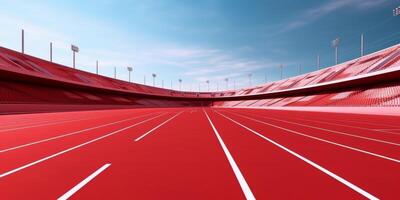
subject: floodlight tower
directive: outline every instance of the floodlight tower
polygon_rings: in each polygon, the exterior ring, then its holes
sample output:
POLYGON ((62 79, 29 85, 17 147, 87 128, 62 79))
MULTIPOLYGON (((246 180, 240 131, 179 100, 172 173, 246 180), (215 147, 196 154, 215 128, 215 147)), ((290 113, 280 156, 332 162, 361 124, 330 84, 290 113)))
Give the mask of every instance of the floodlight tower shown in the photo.
POLYGON ((96 73, 98 76, 98 60, 96 60, 96 73))
POLYGON ((73 67, 75 70, 75 53, 79 52, 79 47, 78 47, 75 45, 71 45, 71 49, 73 53, 73 67))
POLYGON ((317 55, 317 68, 319 71, 320 67, 320 55, 317 55))
POLYGON ((116 79, 116 78, 117 74, 116 76, 117 70, 115 66, 114 68, 114 79, 116 79))
POLYGON ((53 44, 54 43, 50 42, 50 62, 53 62, 53 44))
POLYGON ((206 81, 208 87, 208 91, 210 91, 210 87, 209 86, 210 82, 211 81, 207 80, 206 81))
POLYGON ((361 58, 364 54, 364 34, 361 34, 360 41, 360 52, 361 58))
POLYGON ((181 90, 182 86, 182 79, 180 79, 178 80, 180 85, 179 86, 179 90, 181 90))
POLYGON ((230 89, 229 88, 228 86, 229 86, 228 82, 229 84, 229 78, 226 78, 224 79, 226 83, 226 90, 230 89))
POLYGON ((339 37, 335 39, 331 42, 331 46, 335 49, 335 64, 338 64, 338 49, 340 42, 341 41, 339 37))
POLYGON ((400 16, 400 6, 399 6, 393 10, 393 16, 400 16))
POLYGON ((153 86, 155 86, 155 79, 157 75, 154 73, 152 74, 153 80, 153 86))
POLYGON ((133 70, 133 68, 128 66, 127 68, 129 75, 129 82, 131 82, 131 73, 133 70))
POLYGON ((281 64, 278 66, 280 69, 280 78, 282 81, 283 77, 283 64, 281 64))
POLYGON ((22 29, 21 32, 21 51, 23 55, 24 53, 24 48, 25 50, 24 45, 25 47, 24 43, 25 44, 24 40, 25 42, 24 37, 24 29, 22 29))

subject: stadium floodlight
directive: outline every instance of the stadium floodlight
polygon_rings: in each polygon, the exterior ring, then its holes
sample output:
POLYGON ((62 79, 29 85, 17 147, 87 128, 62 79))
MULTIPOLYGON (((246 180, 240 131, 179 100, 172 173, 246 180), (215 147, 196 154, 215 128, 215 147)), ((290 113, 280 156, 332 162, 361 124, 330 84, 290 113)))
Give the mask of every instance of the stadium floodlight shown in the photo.
POLYGON ((131 73, 133 70, 133 68, 128 66, 127 68, 129 76, 129 82, 131 82, 131 73))
POLYGON ((210 87, 209 86, 210 82, 211 81, 207 80, 206 81, 208 87, 208 91, 210 91, 210 87))
POLYGON ((180 85, 179 86, 179 90, 181 90, 182 86, 182 79, 178 79, 180 85))
POLYGON ((319 71, 320 67, 320 55, 317 55, 317 68, 319 71))
POLYGON ((340 42, 341 41, 339 37, 335 39, 331 42, 331 46, 335 49, 335 64, 338 64, 338 49, 340 42))
POLYGON ((360 52, 361 58, 364 54, 364 34, 361 34, 360 41, 360 52))
POLYGON ((228 81, 229 83, 229 78, 226 78, 224 79, 226 83, 226 90, 228 90, 228 85, 229 87, 228 81))
POLYGON ((399 16, 400 14, 400 6, 399 6, 393 10, 393 16, 399 16))
POLYGON ((21 51, 23 55, 24 53, 24 40, 25 42, 24 37, 24 29, 22 29, 21 32, 21 51))
POLYGON ((98 60, 96 60, 96 73, 98 76, 98 60))
POLYGON ((252 79, 252 74, 250 74, 252 73, 248 74, 249 82, 249 86, 253 85, 252 84, 251 77, 252 79))
POLYGON ((153 80, 153 88, 155 85, 155 79, 157 75, 154 73, 152 74, 153 80))
POLYGON ((283 64, 281 64, 278 66, 280 69, 280 78, 282 81, 283 77, 283 64))
POLYGON ((50 62, 54 61, 53 60, 52 57, 53 59, 52 53, 53 55, 53 44, 54 43, 50 42, 50 62))
POLYGON ((79 52, 79 47, 78 47, 75 45, 71 45, 71 49, 73 53, 73 67, 75 70, 75 53, 79 52))
POLYGON ((116 75, 117 71, 116 67, 114 67, 114 79, 116 79, 116 75))

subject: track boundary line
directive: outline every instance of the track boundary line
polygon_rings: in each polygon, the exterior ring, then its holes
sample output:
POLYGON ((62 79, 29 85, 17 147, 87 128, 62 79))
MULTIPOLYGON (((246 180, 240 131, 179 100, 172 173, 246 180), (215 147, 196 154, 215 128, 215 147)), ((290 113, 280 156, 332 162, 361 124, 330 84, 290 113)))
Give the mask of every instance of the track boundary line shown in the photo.
POLYGON ((288 132, 306 137, 320 141, 334 145, 344 148, 356 151, 362 153, 377 157, 391 161, 398 163, 400 163, 400 160, 399 160, 389 157, 374 153, 364 150, 353 147, 338 143, 328 140, 323 139, 313 136, 312 136, 293 130, 282 127, 272 124, 255 119, 245 116, 240 114, 232 113, 233 114, 240 116, 244 118, 264 124, 283 130, 287 131, 288 132))
POLYGON ((144 138, 144 137, 148 135, 152 132, 159 128, 173 119, 181 114, 184 111, 182 111, 178 113, 172 117, 163 122, 150 130, 142 135, 135 139, 134 141, 137 142, 144 138))
POLYGON ((33 128, 38 127, 50 125, 54 125, 66 123, 78 121, 83 121, 93 119, 98 119, 98 117, 92 117, 94 118, 77 119, 69 120, 65 120, 54 122, 48 123, 38 124, 27 126, 11 128, 4 129, 0 129, 0 133, 13 131, 17 130, 33 128))
POLYGON ((102 167, 98 169, 94 172, 72 188, 63 195, 56 200, 66 200, 68 199, 83 187, 92 180, 109 167, 112 165, 109 163, 102 166, 102 167))
POLYGON ((66 153, 79 148, 87 145, 97 141, 108 137, 113 135, 131 128, 144 123, 151 120, 161 116, 161 114, 156 116, 145 120, 134 124, 115 131, 111 132, 107 134, 75 146, 59 152, 43 158, 27 164, 9 171, 0 174, 0 178, 2 178, 11 174, 15 173, 24 169, 40 163, 50 159, 66 153))
POLYGON ((237 179, 246 198, 246 199, 251 200, 255 199, 255 198, 246 180, 245 179, 236 163, 228 149, 222 139, 207 113, 203 108, 203 111, 205 114, 217 138, 225 154, 226 158, 227 158, 232 169, 237 179))
POLYGON ((148 114, 142 115, 131 118, 126 119, 112 122, 110 123, 104 124, 97 126, 84 129, 57 136, 52 137, 45 139, 40 140, 33 142, 20 145, 13 147, 1 150, 0 149, 0 153, 4 153, 10 151, 34 145, 54 140, 65 137, 78 134, 84 132, 85 132, 112 125, 139 118, 148 116, 149 115, 153 114, 154 113, 150 113, 148 114))
POLYGON ((314 162, 289 149, 286 147, 263 135, 244 125, 232 119, 217 111, 218 114, 222 116, 254 134, 273 144, 287 152, 300 159, 326 174, 345 185, 357 192, 365 197, 369 199, 378 200, 378 198, 350 182, 336 174, 328 170, 314 162))

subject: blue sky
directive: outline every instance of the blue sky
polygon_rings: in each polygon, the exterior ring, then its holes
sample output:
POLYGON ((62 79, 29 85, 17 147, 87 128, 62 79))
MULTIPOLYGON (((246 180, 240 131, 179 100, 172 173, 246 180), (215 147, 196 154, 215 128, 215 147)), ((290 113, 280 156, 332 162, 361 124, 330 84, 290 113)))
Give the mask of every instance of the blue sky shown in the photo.
POLYGON ((253 85, 264 83, 266 73, 269 81, 279 80, 280 76, 278 65, 284 64, 284 77, 294 76, 298 74, 298 65, 302 66, 303 72, 316 70, 316 55, 321 55, 321 64, 325 67, 334 64, 334 54, 329 42, 338 36, 342 39, 340 50, 340 62, 359 57, 359 38, 361 33, 365 34, 366 54, 399 43, 400 39, 400 17, 392 17, 392 9, 400 5, 400 0, 305 0, 301 1, 287 0, 242 1, 234 0, 205 0, 201 1, 181 0, 158 1, 154 0, 134 0, 114 1, 108 0, 84 1, 40 1, 0 0, 0 46, 20 50, 20 29, 24 27, 26 36, 26 53, 48 60, 48 45, 51 40, 54 44, 54 61, 69 66, 73 65, 70 47, 71 43, 78 45, 81 50, 77 56, 77 65, 79 69, 94 72, 96 59, 100 64, 100 73, 106 76, 113 76, 113 67, 117 66, 118 78, 128 80, 126 66, 134 66, 133 80, 142 84, 145 75, 148 84, 152 84, 151 73, 157 73, 156 85, 161 87, 161 80, 169 88, 171 79, 176 90, 179 78, 183 79, 183 90, 197 90, 200 82, 202 91, 206 90, 206 80, 210 80, 211 90, 215 90, 218 82, 219 89, 226 89, 225 78, 229 78, 228 87, 232 89, 234 79, 237 87, 248 87, 247 74, 251 73, 253 85))

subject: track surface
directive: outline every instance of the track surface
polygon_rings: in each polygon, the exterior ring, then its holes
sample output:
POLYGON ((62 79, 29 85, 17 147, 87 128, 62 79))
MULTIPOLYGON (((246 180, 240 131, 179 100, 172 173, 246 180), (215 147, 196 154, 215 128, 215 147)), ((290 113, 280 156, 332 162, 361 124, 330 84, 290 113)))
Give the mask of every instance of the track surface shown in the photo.
POLYGON ((12 115, 0 116, 0 199, 219 199, 400 199, 400 119, 396 117, 364 115, 336 114, 329 113, 265 110, 197 108, 167 108, 162 109, 140 109, 91 111, 12 115))

